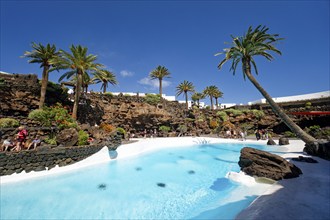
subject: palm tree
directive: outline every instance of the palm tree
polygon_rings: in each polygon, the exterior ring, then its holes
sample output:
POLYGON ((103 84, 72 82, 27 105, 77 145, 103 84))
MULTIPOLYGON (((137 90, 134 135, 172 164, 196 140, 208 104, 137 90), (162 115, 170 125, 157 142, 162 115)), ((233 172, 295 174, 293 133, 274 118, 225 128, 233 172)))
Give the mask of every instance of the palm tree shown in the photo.
POLYGON ((93 79, 95 83, 102 83, 101 90, 103 87, 103 93, 105 93, 109 83, 113 85, 117 85, 117 83, 116 76, 111 72, 107 70, 103 70, 101 71, 96 73, 94 78, 93 79))
POLYGON ((204 94, 203 93, 199 93, 197 92, 193 94, 192 94, 191 98, 195 103, 197 100, 198 109, 200 106, 200 100, 204 98, 204 94))
POLYGON ((97 56, 91 54, 87 54, 87 48, 80 45, 76 46, 72 45, 70 48, 71 54, 63 50, 60 50, 61 55, 59 61, 60 65, 60 69, 69 69, 69 71, 65 73, 60 77, 59 81, 66 77, 68 79, 73 76, 77 76, 76 87, 72 117, 77 120, 77 114, 80 96, 83 82, 83 78, 84 74, 96 73, 102 71, 101 68, 104 66, 98 63, 95 63, 97 56))
POLYGON ((213 96, 215 98, 216 104, 216 109, 218 109, 218 98, 220 98, 224 95, 223 94, 218 88, 214 91, 213 96))
POLYGON ((256 56, 264 56, 267 60, 272 61, 274 57, 268 52, 274 52, 281 55, 281 52, 274 46, 278 42, 284 38, 279 38, 279 34, 271 34, 267 33, 269 29, 265 26, 261 27, 260 25, 254 29, 250 26, 247 32, 244 36, 236 37, 232 37, 232 47, 224 49, 224 52, 215 55, 224 54, 226 57, 219 63, 218 68, 220 69, 227 61, 232 60, 232 64, 230 69, 234 75, 238 64, 241 63, 243 72, 244 79, 247 77, 265 98, 273 110, 293 132, 307 144, 313 144, 317 140, 305 132, 289 118, 279 106, 275 103, 271 97, 258 82, 254 77, 251 72, 251 63, 255 71, 258 76, 257 66, 253 57, 256 56))
POLYGON ((204 90, 203 92, 205 96, 209 96, 210 98, 211 110, 213 110, 213 99, 214 95, 218 89, 216 86, 212 85, 213 86, 207 86, 204 90))
POLYGON ((56 46, 48 44, 45 46, 40 43, 39 44, 33 43, 32 42, 32 46, 33 50, 31 52, 27 51, 26 51, 22 57, 32 58, 27 62, 32 63, 40 63, 40 68, 43 68, 41 84, 41 88, 39 104, 39 109, 40 109, 44 106, 46 94, 49 75, 49 72, 55 71, 56 67, 56 60, 60 53, 56 50, 56 46))
POLYGON ((180 83, 176 88, 177 93, 176 95, 178 96, 183 93, 184 93, 186 104, 186 108, 188 111, 188 92, 190 93, 194 92, 194 87, 192 83, 185 80, 183 81, 185 82, 180 83))
POLYGON ((161 98, 162 96, 162 82, 163 78, 170 78, 170 73, 167 68, 164 67, 159 65, 157 68, 150 72, 149 77, 152 79, 158 79, 159 81, 159 94, 161 98))

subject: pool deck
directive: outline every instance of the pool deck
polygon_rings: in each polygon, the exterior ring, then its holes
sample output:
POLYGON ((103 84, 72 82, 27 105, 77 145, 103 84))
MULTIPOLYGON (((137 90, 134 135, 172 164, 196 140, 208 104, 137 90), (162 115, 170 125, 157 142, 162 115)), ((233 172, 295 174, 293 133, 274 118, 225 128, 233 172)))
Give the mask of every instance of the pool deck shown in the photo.
MULTIPOLYGON (((273 219, 330 219, 330 162, 313 156, 319 163, 311 163, 291 161, 302 170, 303 174, 298 178, 283 180, 273 186, 269 186, 266 192, 264 192, 247 208, 238 215, 235 219, 252 219, 256 220, 273 219)), ((75 164, 63 167, 56 167, 48 171, 45 171, 15 174, 8 176, 0 176, 0 182, 1 184, 19 181, 41 176, 57 174, 70 171, 95 164, 107 162, 111 160, 119 160, 148 152, 170 147, 181 147, 190 146, 195 143, 233 143, 256 144, 266 144, 266 140, 262 140, 258 141, 249 139, 245 141, 241 141, 237 139, 228 139, 204 137, 182 137, 178 138, 159 138, 133 139, 134 142, 119 146, 116 155, 112 155, 108 151, 106 147, 97 153, 86 159, 75 164)), ((286 152, 282 156, 288 159, 299 156, 308 156, 303 153, 304 143, 300 140, 290 140, 290 145, 283 146, 275 145, 273 146, 276 151, 286 152)), ((244 182, 248 177, 241 174, 237 174, 238 180, 244 182)), ((249 195, 242 195, 243 198, 249 195)))

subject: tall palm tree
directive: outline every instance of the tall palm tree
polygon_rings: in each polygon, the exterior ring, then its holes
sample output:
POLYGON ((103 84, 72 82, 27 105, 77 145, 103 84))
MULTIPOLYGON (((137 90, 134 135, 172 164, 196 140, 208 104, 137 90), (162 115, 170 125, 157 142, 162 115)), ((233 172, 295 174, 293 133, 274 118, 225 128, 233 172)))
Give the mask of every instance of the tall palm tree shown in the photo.
POLYGON ((117 82, 118 84, 115 74, 107 70, 102 70, 102 71, 95 73, 94 79, 93 77, 95 83, 102 83, 101 88, 102 89, 103 87, 103 93, 105 93, 109 83, 113 85, 117 85, 117 82))
POLYGON ((45 46, 40 43, 39 44, 33 43, 31 45, 33 49, 30 53, 30 51, 26 51, 22 57, 32 58, 27 62, 32 63, 40 63, 40 68, 43 68, 41 84, 41 88, 39 104, 39 109, 40 109, 44 106, 46 94, 49 75, 49 72, 55 71, 56 67, 56 62, 58 55, 59 57, 59 53, 56 49, 56 47, 53 43, 53 45, 48 44, 45 46))
POLYGON ((213 110, 213 99, 214 95, 218 89, 216 86, 212 85, 213 86, 207 86, 204 90, 203 92, 205 96, 211 97, 210 98, 211 110, 213 110))
POLYGON ((183 82, 179 84, 176 88, 177 93, 176 95, 178 96, 182 94, 183 93, 184 93, 186 104, 186 108, 188 111, 188 93, 190 93, 194 92, 194 88, 193 83, 189 82, 185 80, 183 82))
POLYGON ((200 100, 204 98, 204 94, 202 93, 194 92, 196 93, 192 94, 191 98, 195 103, 197 100, 198 109, 200 106, 200 100))
POLYGON ((70 48, 71 54, 63 50, 60 50, 61 55, 59 61, 60 65, 60 69, 69 69, 69 71, 65 73, 60 77, 59 82, 65 77, 69 79, 73 76, 77 77, 76 87, 72 116, 75 120, 77 117, 78 108, 79 102, 79 98, 80 98, 83 81, 83 75, 88 74, 100 72, 103 65, 99 64, 100 63, 95 63, 97 56, 92 54, 87 54, 87 48, 80 45, 76 46, 72 45, 70 48))
POLYGON ((216 105, 216 109, 218 109, 218 98, 220 98, 224 95, 223 94, 218 88, 214 91, 213 96, 215 99, 216 105))
POLYGON ((161 98, 162 96, 162 84, 163 78, 170 78, 170 73, 167 68, 164 67, 159 65, 157 68, 150 72, 149 77, 152 79, 158 79, 159 81, 159 94, 161 98))
POLYGON ((224 49, 224 52, 215 55, 225 54, 225 58, 219 63, 218 68, 220 69, 227 61, 232 60, 231 69, 234 75, 238 64, 241 63, 243 72, 244 79, 247 77, 265 98, 273 110, 293 132, 307 144, 312 144, 316 142, 316 139, 309 135, 305 132, 289 118, 279 106, 273 101, 272 97, 268 94, 251 73, 252 65, 255 70, 255 73, 258 74, 257 66, 253 57, 256 56, 264 56, 267 60, 271 61, 275 58, 268 52, 274 52, 281 55, 281 52, 274 46, 278 42, 284 38, 279 38, 279 34, 271 34, 267 33, 269 29, 265 26, 261 27, 260 25, 254 29, 251 27, 249 27, 247 32, 244 36, 236 37, 232 37, 232 47, 224 49))

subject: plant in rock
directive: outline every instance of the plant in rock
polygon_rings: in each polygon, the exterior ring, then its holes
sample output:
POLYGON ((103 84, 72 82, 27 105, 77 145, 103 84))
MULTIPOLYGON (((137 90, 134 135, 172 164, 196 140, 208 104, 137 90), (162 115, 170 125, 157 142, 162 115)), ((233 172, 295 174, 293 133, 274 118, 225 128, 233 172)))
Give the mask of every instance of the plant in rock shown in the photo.
POLYGON ((116 130, 116 127, 110 124, 102 123, 100 124, 100 128, 109 133, 111 133, 116 130))
POLYGON ((0 121, 0 128, 18 127, 19 125, 19 124, 18 120, 11 118, 1 118, 0 121))
POLYGON ((45 143, 52 145, 57 145, 56 139, 55 135, 54 137, 46 137, 44 140, 45 143))
POLYGON ((217 128, 219 125, 217 121, 218 120, 212 119, 211 119, 209 123, 210 128, 213 129, 217 128))
POLYGON ((264 117, 265 114, 264 113, 262 110, 253 109, 252 111, 251 109, 252 114, 259 120, 264 117))
POLYGON ((60 105, 59 103, 54 106, 50 107, 46 107, 46 106, 42 109, 38 109, 34 110, 29 113, 28 118, 33 119, 37 121, 43 125, 49 127, 53 125, 57 126, 59 129, 70 128, 77 128, 78 126, 76 120, 74 120, 68 112, 67 109, 63 108, 61 104, 60 105))
POLYGON ((235 109, 227 109, 223 110, 228 114, 231 114, 236 117, 237 116, 239 116, 243 114, 243 112, 239 110, 235 109))
POLYGON ((159 130, 165 133, 169 132, 171 129, 170 127, 163 125, 159 127, 159 130))
POLYGON ((126 133, 125 129, 121 127, 117 127, 116 130, 119 135, 121 135, 122 138, 125 138, 126 133))
POLYGON ((219 117, 221 117, 219 118, 223 121, 227 121, 229 117, 228 116, 226 112, 222 111, 219 111, 215 114, 219 117))
POLYGON ((268 31, 270 29, 265 26, 261 27, 260 25, 254 29, 251 27, 249 27, 247 32, 244 36, 234 37, 232 35, 232 47, 224 49, 224 52, 219 53, 215 55, 225 54, 225 58, 217 65, 220 70, 226 62, 230 60, 232 61, 230 70, 232 70, 234 75, 239 62, 241 63, 244 80, 247 77, 251 82, 259 91, 265 98, 273 110, 293 132, 307 144, 314 144, 317 140, 305 132, 297 125, 288 116, 279 106, 259 83, 252 74, 252 69, 253 67, 257 75, 258 73, 257 66, 254 57, 259 56, 265 57, 267 60, 272 61, 274 57, 268 52, 274 52, 281 55, 281 52, 274 45, 279 41, 283 39, 277 34, 269 34, 268 31))
POLYGON ((78 146, 84 145, 87 145, 88 144, 88 140, 89 136, 88 133, 82 130, 79 130, 78 133, 78 144, 77 142, 78 146))
POLYGON ((145 98, 145 102, 151 105, 158 105, 156 104, 160 103, 161 97, 160 99, 160 95, 156 94, 146 94, 145 98))

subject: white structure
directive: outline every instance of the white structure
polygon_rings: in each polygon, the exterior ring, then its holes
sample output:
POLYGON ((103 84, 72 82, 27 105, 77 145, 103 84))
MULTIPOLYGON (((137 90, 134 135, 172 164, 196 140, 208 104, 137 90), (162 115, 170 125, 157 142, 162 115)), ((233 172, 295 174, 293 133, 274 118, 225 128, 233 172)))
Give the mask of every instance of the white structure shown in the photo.
MULTIPOLYGON (((146 96, 146 94, 149 94, 158 95, 154 93, 141 93, 125 92, 110 92, 114 95, 118 95, 120 94, 132 96, 136 96, 138 95, 142 97, 146 96)), ((175 98, 175 96, 166 96, 166 94, 162 94, 162 98, 163 98, 169 101, 173 101, 177 100, 175 98)))
MULTIPOLYGON (((299 101, 306 100, 314 99, 325 98, 330 97, 330 91, 325 91, 323 92, 313 93, 301 95, 289 96, 283 97, 279 97, 273 98, 274 101, 278 103, 283 102, 299 101)), ((251 101, 253 102, 248 102, 248 105, 258 104, 262 104, 266 103, 266 99, 259 99, 261 100, 251 101)))
POLYGON ((232 107, 236 105, 236 103, 223 103, 219 105, 220 110, 221 109, 224 109, 232 107))

